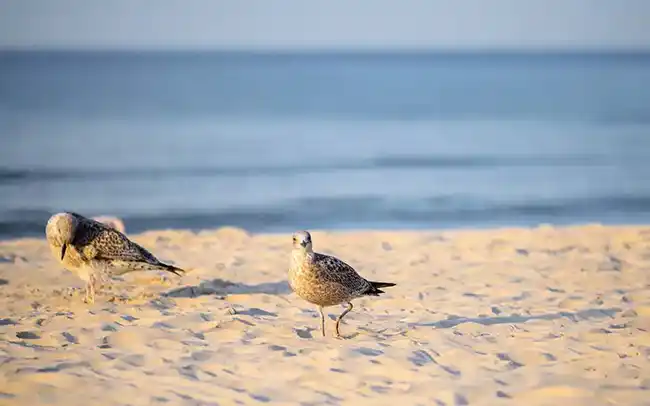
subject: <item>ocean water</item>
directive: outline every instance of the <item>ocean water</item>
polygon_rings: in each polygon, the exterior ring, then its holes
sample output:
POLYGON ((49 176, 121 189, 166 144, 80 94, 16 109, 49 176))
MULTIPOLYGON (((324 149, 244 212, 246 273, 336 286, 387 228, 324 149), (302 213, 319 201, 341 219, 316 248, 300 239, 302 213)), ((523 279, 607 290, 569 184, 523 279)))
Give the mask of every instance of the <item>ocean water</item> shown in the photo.
POLYGON ((296 229, 441 228, 584 223, 650 223, 650 54, 351 54, 139 53, 0 52, 0 238, 42 235, 49 214, 66 209, 86 215, 118 215, 125 220, 128 232, 165 228, 207 229, 231 224, 253 231, 290 231, 296 229))

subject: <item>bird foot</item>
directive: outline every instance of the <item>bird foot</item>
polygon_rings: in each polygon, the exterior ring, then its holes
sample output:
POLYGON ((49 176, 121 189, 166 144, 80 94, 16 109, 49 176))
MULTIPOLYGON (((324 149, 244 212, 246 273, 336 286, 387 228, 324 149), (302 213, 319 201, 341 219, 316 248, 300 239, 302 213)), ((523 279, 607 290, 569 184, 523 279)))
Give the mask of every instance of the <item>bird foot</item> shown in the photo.
POLYGON ((84 303, 89 304, 94 304, 95 302, 95 296, 94 292, 91 292, 87 291, 84 298, 84 303))

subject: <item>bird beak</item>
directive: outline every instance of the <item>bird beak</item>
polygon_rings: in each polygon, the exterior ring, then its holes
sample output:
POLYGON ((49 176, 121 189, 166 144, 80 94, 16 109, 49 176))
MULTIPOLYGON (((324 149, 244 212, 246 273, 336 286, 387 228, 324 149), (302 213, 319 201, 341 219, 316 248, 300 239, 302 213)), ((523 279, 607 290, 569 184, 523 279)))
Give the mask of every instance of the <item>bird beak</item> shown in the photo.
POLYGON ((63 244, 62 246, 61 253, 61 260, 65 259, 64 258, 67 247, 67 244, 63 244))
POLYGON ((308 244, 308 242, 303 240, 303 241, 300 242, 300 245, 304 247, 306 247, 308 244))

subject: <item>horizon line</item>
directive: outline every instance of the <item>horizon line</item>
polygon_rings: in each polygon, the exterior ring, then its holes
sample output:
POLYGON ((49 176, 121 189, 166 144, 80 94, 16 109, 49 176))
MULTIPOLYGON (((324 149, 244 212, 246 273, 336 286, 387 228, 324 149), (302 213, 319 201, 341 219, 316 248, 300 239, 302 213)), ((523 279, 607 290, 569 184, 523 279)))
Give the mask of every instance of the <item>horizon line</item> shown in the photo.
POLYGON ((353 47, 337 48, 333 47, 313 48, 294 48, 216 47, 98 47, 94 48, 82 47, 0 47, 0 53, 85 53, 89 54, 110 53, 190 53, 194 54, 203 53, 245 55, 339 55, 381 55, 456 54, 460 55, 469 54, 537 55, 543 55, 547 54, 556 55, 639 55, 650 54, 650 48, 620 47, 616 48, 582 47, 573 48, 563 47, 535 47, 531 48, 517 47, 470 47, 454 48, 450 47, 412 48, 405 47, 399 48, 353 47))

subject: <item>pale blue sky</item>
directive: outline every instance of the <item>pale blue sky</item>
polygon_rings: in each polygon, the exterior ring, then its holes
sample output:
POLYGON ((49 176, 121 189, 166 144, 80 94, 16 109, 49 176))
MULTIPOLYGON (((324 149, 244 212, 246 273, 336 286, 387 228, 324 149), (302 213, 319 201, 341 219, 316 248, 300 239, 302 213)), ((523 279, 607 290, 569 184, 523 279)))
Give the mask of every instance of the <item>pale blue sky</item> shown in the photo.
POLYGON ((0 48, 173 48, 248 49, 332 49, 367 48, 378 49, 433 48, 456 49, 479 48, 524 49, 650 49, 650 0, 346 0, 105 0, 0 0, 0 48))

